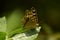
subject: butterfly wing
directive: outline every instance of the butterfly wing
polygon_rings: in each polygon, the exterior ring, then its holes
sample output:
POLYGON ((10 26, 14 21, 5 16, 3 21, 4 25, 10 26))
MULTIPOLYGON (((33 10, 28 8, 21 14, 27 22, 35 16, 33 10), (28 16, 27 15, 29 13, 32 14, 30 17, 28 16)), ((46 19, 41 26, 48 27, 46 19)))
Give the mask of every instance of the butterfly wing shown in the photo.
POLYGON ((35 9, 35 8, 32 7, 31 10, 27 10, 25 15, 22 21, 22 22, 24 26, 24 28, 26 28, 30 29, 35 28, 39 26, 38 22, 38 18, 37 13, 35 9))

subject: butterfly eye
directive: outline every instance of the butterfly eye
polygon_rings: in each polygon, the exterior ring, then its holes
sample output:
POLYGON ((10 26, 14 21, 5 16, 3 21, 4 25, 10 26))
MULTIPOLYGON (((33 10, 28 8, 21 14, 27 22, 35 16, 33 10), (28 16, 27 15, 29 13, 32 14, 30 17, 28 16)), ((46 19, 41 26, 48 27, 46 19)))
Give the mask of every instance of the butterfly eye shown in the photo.
POLYGON ((31 8, 31 9, 33 13, 36 13, 36 11, 34 7, 31 8))

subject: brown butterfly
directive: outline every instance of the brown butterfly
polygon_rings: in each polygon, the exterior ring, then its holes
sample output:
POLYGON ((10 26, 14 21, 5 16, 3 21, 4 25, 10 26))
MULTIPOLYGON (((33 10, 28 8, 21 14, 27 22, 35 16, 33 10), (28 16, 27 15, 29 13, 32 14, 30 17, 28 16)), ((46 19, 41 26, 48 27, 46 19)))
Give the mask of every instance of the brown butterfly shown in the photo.
POLYGON ((30 10, 26 10, 25 13, 25 15, 22 20, 22 24, 24 25, 24 28, 26 28, 30 29, 35 28, 39 26, 37 13, 35 8, 33 6, 30 10))

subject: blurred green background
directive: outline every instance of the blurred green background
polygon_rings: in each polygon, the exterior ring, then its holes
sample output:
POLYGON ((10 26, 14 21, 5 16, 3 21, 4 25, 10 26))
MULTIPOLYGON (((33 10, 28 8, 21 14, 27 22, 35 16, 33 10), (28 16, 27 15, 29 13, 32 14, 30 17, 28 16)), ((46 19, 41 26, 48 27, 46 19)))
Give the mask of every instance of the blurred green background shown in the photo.
MULTIPOLYGON (((12 35, 14 32, 14 30, 16 34, 17 33, 20 31, 16 31, 17 29, 22 28, 21 21, 21 20, 23 17, 25 13, 24 14, 25 10, 29 9, 33 6, 36 8, 39 19, 40 26, 41 25, 44 23, 50 26, 51 29, 54 33, 59 32, 60 32, 60 1, 58 0, 3 0, 1 1, 0 2, 0 17, 6 16, 7 25, 6 30, 7 28, 6 32, 9 36, 10 33, 12 35)), ((44 30, 42 26, 42 30, 41 28, 42 31, 41 32, 44 30)))

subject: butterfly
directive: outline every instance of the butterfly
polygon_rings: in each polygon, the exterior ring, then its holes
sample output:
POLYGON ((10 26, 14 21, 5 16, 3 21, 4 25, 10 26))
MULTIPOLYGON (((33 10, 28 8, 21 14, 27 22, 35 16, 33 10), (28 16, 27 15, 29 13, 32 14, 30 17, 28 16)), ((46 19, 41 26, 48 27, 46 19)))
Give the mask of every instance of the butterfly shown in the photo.
POLYGON ((24 25, 24 28, 30 29, 35 28, 39 26, 37 13, 36 9, 33 7, 29 10, 26 10, 25 13, 25 15, 22 20, 22 24, 24 25))

